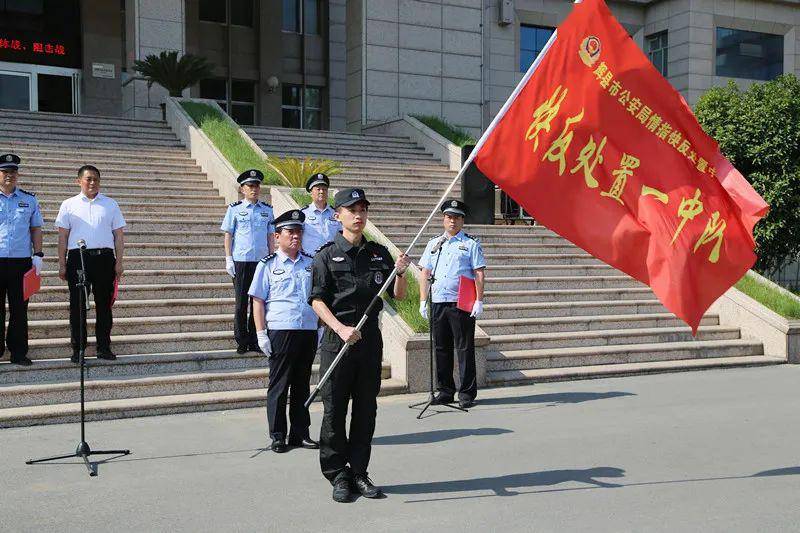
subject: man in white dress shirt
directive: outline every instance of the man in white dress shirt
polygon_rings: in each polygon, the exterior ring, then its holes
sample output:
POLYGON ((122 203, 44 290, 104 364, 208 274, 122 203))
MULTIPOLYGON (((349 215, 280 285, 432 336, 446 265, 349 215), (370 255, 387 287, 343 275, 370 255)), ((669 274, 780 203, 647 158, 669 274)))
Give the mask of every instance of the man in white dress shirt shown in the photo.
POLYGON ((97 344, 97 358, 113 361, 117 356, 111 351, 110 338, 112 323, 112 299, 115 281, 123 272, 124 239, 123 230, 126 224, 117 202, 109 197, 99 193, 100 185, 100 171, 92 165, 84 165, 79 169, 77 182, 81 189, 81 193, 62 202, 55 223, 59 233, 58 247, 59 277, 68 282, 70 295, 70 319, 72 354, 71 360, 77 364, 80 347, 86 347, 86 330, 83 339, 79 339, 80 300, 77 285, 77 271, 81 268, 78 242, 82 240, 86 242, 85 259, 86 275, 94 297, 96 312, 95 332, 97 344))

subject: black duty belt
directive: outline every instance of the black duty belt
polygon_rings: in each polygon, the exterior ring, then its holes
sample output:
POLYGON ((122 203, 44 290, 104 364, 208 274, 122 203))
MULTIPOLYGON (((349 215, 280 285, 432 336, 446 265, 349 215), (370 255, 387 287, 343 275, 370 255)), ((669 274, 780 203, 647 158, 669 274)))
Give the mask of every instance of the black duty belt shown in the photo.
MULTIPOLYGON (((84 253, 91 256, 97 256, 109 254, 113 254, 113 249, 109 248, 94 248, 92 249, 84 249, 84 253)), ((72 249, 68 251, 71 253, 78 254, 80 249, 72 249)))

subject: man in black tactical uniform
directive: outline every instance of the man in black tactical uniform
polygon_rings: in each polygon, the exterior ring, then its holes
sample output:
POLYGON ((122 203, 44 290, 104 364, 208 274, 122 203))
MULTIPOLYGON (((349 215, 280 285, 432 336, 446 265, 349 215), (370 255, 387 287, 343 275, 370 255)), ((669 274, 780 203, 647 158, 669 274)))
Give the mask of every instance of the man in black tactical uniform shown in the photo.
POLYGON ((378 315, 383 306, 380 298, 369 312, 369 318, 359 332, 354 327, 365 313, 369 305, 395 267, 398 277, 388 286, 387 294, 400 300, 405 297, 407 285, 403 276, 410 263, 408 256, 402 254, 395 263, 385 246, 367 240, 362 234, 366 225, 369 203, 362 189, 342 189, 335 195, 334 207, 343 226, 342 233, 335 236, 334 241, 321 247, 314 257, 312 287, 309 303, 326 325, 320 347, 321 375, 328 369, 345 342, 352 344, 321 390, 324 412, 320 436, 320 461, 323 474, 333 485, 333 499, 338 502, 350 501, 351 492, 357 492, 368 498, 381 498, 382 492, 372 484, 367 474, 377 406, 376 399, 380 389, 383 342, 378 324, 378 315), (352 408, 349 440, 345 427, 348 405, 352 398, 352 408))

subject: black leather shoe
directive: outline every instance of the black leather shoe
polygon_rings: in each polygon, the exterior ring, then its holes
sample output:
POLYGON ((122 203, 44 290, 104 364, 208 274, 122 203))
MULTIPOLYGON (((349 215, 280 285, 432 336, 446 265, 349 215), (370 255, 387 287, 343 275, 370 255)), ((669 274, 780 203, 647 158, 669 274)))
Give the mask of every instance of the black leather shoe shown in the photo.
POLYGON ((333 500, 339 503, 347 503, 351 501, 350 477, 342 473, 334 481, 332 495, 333 500))
POLYGON ((377 498, 382 498, 384 495, 380 488, 376 487, 365 474, 356 474, 353 478, 353 487, 354 491, 359 493, 366 498, 374 499, 377 498))
POLYGON ((240 346, 242 345, 238 346, 236 350, 237 354, 244 354, 248 352, 248 347, 246 346, 240 346))
POLYGON ((76 352, 73 352, 72 357, 71 355, 70 361, 75 364, 78 364, 80 359, 80 354, 76 352))
POLYGON ((110 348, 103 349, 98 349, 96 356, 99 359, 108 360, 112 361, 117 359, 116 355, 112 352, 110 348))
POLYGON ((248 351, 262 354, 264 353, 257 344, 251 344, 249 347, 248 351))
POLYGON ((11 357, 10 362, 13 364, 21 366, 30 366, 32 365, 32 361, 28 358, 26 356, 23 356, 19 357, 11 357))
POLYGON ((468 399, 460 399, 459 402, 459 407, 466 409, 471 407, 474 406, 474 400, 468 399))
POLYGON ((308 449, 319 449, 319 443, 307 437, 308 438, 300 439, 301 440, 291 439, 289 441, 289 445, 297 447, 300 447, 308 449))
POLYGON ((441 405, 453 403, 454 399, 453 396, 449 396, 443 393, 439 393, 434 396, 431 402, 431 405, 441 405))
POLYGON ((276 453, 284 453, 286 452, 288 448, 286 444, 283 440, 273 440, 271 446, 271 450, 276 453))

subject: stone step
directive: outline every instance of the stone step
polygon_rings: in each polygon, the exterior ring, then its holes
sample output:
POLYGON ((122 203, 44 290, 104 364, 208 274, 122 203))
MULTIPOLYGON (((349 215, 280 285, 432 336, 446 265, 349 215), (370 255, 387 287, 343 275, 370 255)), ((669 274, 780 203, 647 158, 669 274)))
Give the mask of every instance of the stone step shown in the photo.
MULTIPOLYGON (((373 193, 374 198, 369 200, 382 201, 381 194, 392 192, 399 196, 396 191, 405 191, 418 194, 422 191, 428 191, 437 193, 436 199, 428 197, 431 207, 438 197, 450 184, 452 178, 445 176, 417 175, 406 174, 393 177, 387 177, 378 172, 374 173, 355 176, 346 176, 336 175, 331 178, 331 187, 338 189, 349 187, 357 187, 373 193)), ((405 199, 396 201, 389 199, 383 201, 383 203, 400 203, 408 200, 411 196, 407 195, 405 199)), ((451 194, 457 197, 460 193, 460 187, 454 189, 451 194)))
POLYGON ((196 163, 188 150, 179 148, 163 150, 154 154, 146 153, 139 151, 109 150, 85 148, 69 149, 36 144, 27 146, 22 146, 15 153, 22 158, 23 167, 27 168, 31 162, 46 164, 53 161, 62 162, 69 161, 80 165, 87 160, 98 161, 102 163, 113 161, 157 164, 163 162, 179 163, 184 162, 195 166, 196 163))
MULTIPOLYGON (((263 407, 266 399, 266 389, 253 389, 251 390, 212 392, 127 399, 92 401, 86 403, 86 419, 90 421, 206 411, 223 410, 242 408, 263 407)), ((14 427, 75 422, 80 412, 80 405, 75 403, 42 406, 22 407, 0 410, 0 427, 14 427)), ((399 380, 390 378, 381 381, 380 395, 405 393, 407 385, 399 380)))
MULTIPOLYGON (((390 217, 380 217, 378 212, 370 212, 369 219, 377 224, 376 219, 380 219, 380 227, 381 231, 388 235, 398 233, 416 233, 421 227, 424 222, 424 218, 413 221, 394 219, 390 217)), ((524 228, 532 234, 553 235, 558 235, 540 226, 535 227, 523 226, 510 226, 498 225, 490 226, 481 226, 487 228, 499 228, 497 229, 488 229, 491 233, 502 234, 502 228, 524 228)), ((441 218, 439 218, 435 226, 431 230, 439 234, 441 226, 441 218)), ((479 232, 467 230, 468 233, 479 235, 479 232)), ((438 197, 432 198, 432 202, 438 201, 438 197)), ((515 229, 513 232, 522 231, 515 229)), ((430 213, 430 209, 425 217, 430 213)))
POLYGON ((757 355, 752 356, 718 357, 703 359, 668 360, 649 362, 591 365, 585 365, 570 367, 497 371, 487 371, 487 380, 490 385, 498 386, 521 385, 542 382, 566 381, 581 379, 591 379, 637 375, 652 373, 659 373, 759 366, 786 364, 786 359, 757 355))
MULTIPOLYGON (((234 301, 232 285, 229 296, 216 298, 158 298, 147 300, 119 300, 114 304, 113 313, 114 319, 129 317, 143 317, 177 315, 199 315, 232 314, 234 309, 234 301)), ((50 302, 44 302, 36 301, 36 295, 29 304, 28 311, 29 320, 49 320, 66 319, 69 315, 69 304, 67 299, 50 302)), ((91 308, 87 316, 90 319, 94 318, 94 302, 90 301, 91 308)))
MULTIPOLYGON (((127 148, 140 146, 147 150, 150 146, 173 147, 183 147, 182 143, 175 136, 149 135, 143 135, 129 136, 124 133, 120 135, 111 135, 107 133, 100 135, 84 136, 76 137, 71 134, 60 134, 52 132, 48 133, 38 133, 37 138, 43 143, 67 146, 73 145, 82 146, 88 145, 109 147, 121 145, 127 148)), ((0 129, 0 144, 11 144, 26 139, 20 137, 19 133, 0 129)))
MULTIPOLYGON (((156 193, 160 199, 162 194, 179 195, 185 190, 188 194, 210 198, 220 198, 218 192, 214 187, 213 183, 201 177, 197 179, 181 179, 158 178, 151 181, 140 181, 129 178, 107 178, 103 176, 101 187, 102 193, 116 198, 118 194, 147 194, 152 198, 156 193)), ((75 195, 79 190, 74 183, 61 183, 62 178, 58 177, 37 179, 30 179, 26 176, 23 188, 35 193, 40 197, 46 195, 57 195, 63 199, 75 195)))
MULTIPOLYGON (((414 182, 421 181, 425 178, 446 179, 448 184, 455 178, 456 173, 443 166, 438 168, 434 167, 420 169, 396 168, 398 169, 386 168, 373 168, 362 166, 352 166, 348 165, 342 167, 342 172, 331 176, 332 183, 334 187, 339 186, 335 184, 341 181, 347 181, 360 180, 370 178, 378 178, 386 181, 388 185, 393 185, 401 186, 406 182, 414 182)), ((389 194, 399 195, 400 193, 389 191, 385 191, 389 194)), ((460 188, 460 182, 456 183, 460 188)))
POLYGON ((751 340, 737 339, 735 340, 704 340, 677 342, 662 342, 624 345, 573 347, 520 350, 487 353, 487 371, 584 366, 588 365, 634 363, 649 362, 663 360, 697 359, 702 358, 756 356, 763 355, 763 345, 759 342, 751 340))
POLYGON ((258 143, 268 145, 279 143, 285 144, 289 143, 312 146, 318 145, 329 146, 379 146, 392 148, 397 147, 419 146, 406 137, 381 136, 371 135, 367 136, 359 135, 336 135, 340 132, 328 132, 334 135, 302 136, 282 134, 275 134, 254 130, 248 127, 244 129, 252 139, 258 143))
MULTIPOLYGON (((227 205, 221 197, 216 197, 213 204, 207 201, 183 202, 154 201, 142 202, 121 200, 117 202, 123 214, 145 213, 159 213, 166 214, 170 213, 187 215, 191 214, 203 215, 211 217, 219 216, 220 222, 227 209, 227 205)), ((54 217, 57 213, 60 202, 49 200, 45 200, 40 202, 42 212, 49 211, 54 217)))
MULTIPOLYGON (((231 278, 222 267, 215 269, 166 269, 162 270, 152 269, 125 270, 123 278, 124 283, 137 285, 151 283, 213 283, 230 282, 231 278)), ((63 285, 64 282, 59 279, 56 271, 42 271, 42 286, 49 286, 63 285)))
POLYGON ((247 126, 243 128, 249 135, 264 136, 274 136, 278 138, 324 139, 374 139, 378 140, 383 139, 409 141, 410 139, 406 137, 396 136, 387 134, 369 133, 358 133, 346 131, 312 130, 289 128, 257 126, 247 126))
MULTIPOLYGON (((187 256, 210 256, 217 255, 224 257, 223 239, 220 232, 218 238, 218 243, 196 243, 186 242, 182 243, 178 242, 166 243, 126 243, 125 248, 125 255, 126 263, 128 258, 142 256, 164 255, 187 256)), ((53 242, 45 242, 43 249, 46 256, 51 258, 57 256, 57 243, 53 242)))
POLYGON ((65 126, 55 121, 34 120, 19 121, 12 123, 4 121, 0 122, 0 135, 7 135, 25 139, 35 138, 39 140, 57 137, 80 139, 89 139, 97 137, 113 137, 121 139, 138 138, 149 138, 158 139, 162 138, 175 139, 175 134, 169 127, 157 128, 140 127, 122 124, 114 125, 81 125, 79 129, 74 126, 65 126))
POLYGON ((618 275, 621 273, 612 267, 603 264, 591 265, 507 265, 494 264, 488 261, 487 268, 487 276, 508 276, 514 274, 521 276, 543 277, 556 276, 599 276, 618 275))
MULTIPOLYGON (((113 330, 116 335, 141 335, 153 333, 170 333, 199 332, 223 330, 231 330, 233 326, 233 312, 221 314, 209 315, 174 315, 155 317, 121 317, 114 320, 113 330)), ((56 337, 69 331, 69 319, 38 320, 29 321, 30 339, 38 339, 56 337)), ((90 336, 94 336, 95 318, 87 319, 87 331, 90 336)))
POLYGON ((508 277, 494 277, 490 275, 486 279, 485 285, 488 290, 501 291, 544 290, 565 289, 569 290, 588 289, 621 289, 638 288, 642 286, 638 281, 624 275, 612 276, 558 276, 542 277, 530 276, 508 277))
MULTIPOLYGON (((215 224, 207 229, 207 231, 191 230, 164 230, 160 231, 152 230, 141 230, 129 229, 126 227, 124 235, 126 244, 137 243, 177 242, 197 244, 204 244, 214 243, 218 244, 222 242, 222 233, 219 229, 219 224, 215 224)), ((52 225, 46 225, 43 232, 45 240, 52 241, 57 238, 57 232, 52 225)))
MULTIPOLYGON (((565 241, 559 244, 543 244, 534 242, 514 243, 503 242, 503 239, 496 237, 485 240, 479 238, 485 254, 508 256, 514 255, 519 253, 549 255, 573 255, 584 253, 581 249, 565 241)), ((412 255, 417 255, 421 256, 427 244, 427 239, 425 242, 417 243, 412 249, 412 255)))
MULTIPOLYGON (((224 204, 224 200, 213 190, 206 190, 202 192, 184 189, 183 193, 178 190, 165 190, 158 186, 148 188, 136 189, 137 192, 130 192, 130 190, 118 191, 103 189, 103 194, 111 196, 119 203, 124 203, 129 206, 136 205, 146 202, 155 201, 166 207, 167 201, 171 199, 171 206, 186 205, 194 206, 224 204)), ((45 188, 42 193, 37 193, 37 198, 41 205, 59 205, 64 199, 69 197, 67 194, 45 188)))
MULTIPOLYGON (((163 283, 129 284, 123 275, 118 291, 118 302, 136 300, 148 300, 162 298, 172 299, 177 298, 207 298, 226 297, 233 294, 232 282, 210 283, 163 283)), ((66 285, 54 285, 52 286, 43 286, 39 292, 34 296, 36 302, 57 302, 68 298, 68 289, 66 285)))
MULTIPOLYGON (((145 375, 98 379, 90 379, 85 383, 87 401, 92 402, 107 400, 116 400, 188 394, 221 392, 225 391, 266 390, 269 378, 269 368, 246 368, 224 371, 213 371, 186 373, 167 375, 145 375)), ((80 390, 78 383, 70 382, 15 385, 0 387, 0 410, 10 408, 40 406, 68 403, 79 398, 80 390)), ((312 368, 310 383, 315 384, 319 381, 319 365, 314 364, 312 368)), ((391 375, 389 365, 384 365, 382 379, 389 379, 391 375)))
POLYGON ((432 155, 423 153, 417 155, 405 154, 398 154, 395 158, 391 153, 371 154, 367 154, 319 149, 311 151, 286 147, 274 150, 267 147, 261 146, 262 150, 268 155, 283 158, 292 158, 303 159, 307 158, 318 159, 331 159, 336 161, 341 160, 365 162, 394 162, 398 161, 421 162, 430 162, 439 161, 434 159, 432 155))
POLYGON ((714 326, 704 326, 699 329, 695 340, 692 336, 691 329, 686 326, 626 329, 595 330, 578 332, 573 331, 565 332, 531 333, 492 335, 489 349, 492 353, 491 360, 500 360, 502 356, 512 351, 525 350, 538 350, 574 347, 589 347, 665 343, 740 339, 739 328, 716 325, 714 326))
POLYGON ((512 255, 502 254, 484 253, 487 264, 506 265, 520 265, 524 266, 537 265, 602 265, 602 262, 588 254, 583 253, 569 254, 546 254, 524 253, 516 253, 512 255))
MULTIPOLYGON (((225 349, 230 349, 235 343, 232 329, 195 332, 169 333, 134 335, 111 335, 112 349, 116 355, 121 355, 156 353, 165 353, 181 351, 199 351, 225 349)), ((28 357, 33 360, 68 358, 71 354, 70 338, 66 337, 56 337, 44 339, 30 339, 29 344, 29 352, 28 357)), ((95 356, 95 340, 92 336, 88 338, 87 357, 95 356)), ((68 329, 64 333, 69 334, 68 329)))
MULTIPOLYGON (((101 191, 110 186, 124 185, 136 187, 149 187, 165 185, 177 185, 187 188, 191 188, 213 186, 212 182, 208 181, 205 174, 198 172, 190 173, 167 171, 145 175, 134 175, 124 169, 117 171, 109 172, 100 168, 102 174, 101 183, 101 191)), ((42 172, 32 173, 22 169, 20 183, 25 184, 31 183, 40 184, 49 187, 67 188, 70 192, 79 190, 75 182, 77 167, 68 171, 55 173, 51 172, 42 172)))
MULTIPOLYGON (((595 331, 600 330, 646 328, 679 327, 685 323, 670 313, 658 313, 644 314, 631 314, 584 316, 573 316, 526 318, 479 319, 477 323, 483 330, 493 338, 497 335, 595 331)), ((715 314, 707 314, 701 320, 701 326, 710 326, 719 325, 719 316, 715 314)))
MULTIPOLYGON (((126 234, 130 230, 149 232, 180 232, 187 227, 187 222, 173 218, 157 219, 150 217, 147 218, 138 216, 126 216, 126 234)), ((213 239, 215 234, 221 239, 222 233, 220 229, 220 225, 222 221, 222 217, 218 217, 206 218, 198 220, 196 217, 192 217, 191 229, 199 231, 204 231, 209 235, 209 239, 213 239)))
MULTIPOLYGON (((63 155, 79 156, 88 160, 109 155, 129 157, 135 157, 143 151, 142 147, 137 145, 127 146, 122 145, 104 146, 98 146, 90 143, 84 144, 64 144, 52 142, 32 142, 28 139, 22 138, 18 139, 9 139, 4 145, 9 152, 18 153, 22 158, 22 153, 34 152, 57 160, 63 155)), ((184 145, 171 146, 160 146, 152 145, 146 147, 146 152, 149 157, 168 156, 179 154, 183 157, 190 153, 184 145)))
POLYGON ((370 155, 377 153, 390 153, 394 156, 405 154, 415 155, 420 154, 430 155, 420 146, 411 142, 376 141, 356 143, 350 142, 327 142, 323 140, 307 141, 277 139, 263 142, 256 141, 265 153, 289 151, 296 152, 319 153, 365 154, 370 155))
MULTIPOLYGON (((480 235, 466 231, 478 239, 484 248, 489 244, 500 243, 505 243, 510 245, 523 244, 521 245, 558 246, 569 246, 574 250, 579 249, 561 237, 548 235, 532 235, 527 232, 509 232, 509 234, 503 235, 496 234, 480 235)), ((405 232, 403 233, 383 233, 388 237, 399 247, 405 249, 411 241, 416 235, 416 233, 405 232)), ((430 239, 441 236, 441 231, 428 231, 424 232, 415 246, 424 249, 430 239)))
POLYGON ((553 302, 519 303, 507 303, 501 304, 487 303, 484 307, 483 319, 510 319, 533 318, 616 314, 663 313, 667 311, 661 303, 655 298, 637 300, 553 302))
MULTIPOLYGON (((91 163, 103 172, 103 168, 114 169, 123 168, 128 169, 133 173, 140 173, 157 172, 161 170, 176 170, 194 172, 198 172, 200 168, 194 160, 189 157, 178 158, 158 158, 140 159, 133 156, 129 157, 115 157, 107 156, 103 158, 93 158, 91 163)), ((72 155, 55 158, 51 156, 41 157, 28 157, 23 160, 23 170, 38 171, 50 169, 76 169, 86 163, 86 159, 72 155)))
POLYGON ((485 301, 495 304, 556 302, 560 303, 584 301, 598 301, 607 300, 612 301, 639 300, 653 296, 652 290, 648 287, 638 287, 634 288, 586 289, 552 289, 530 290, 485 290, 485 301))
POLYGON ((35 121, 43 121, 50 125, 67 124, 74 128, 77 124, 85 128, 95 123, 106 127, 137 126, 143 128, 150 128, 164 130, 170 130, 166 122, 140 119, 134 119, 100 115, 58 113, 37 111, 26 111, 3 109, 0 114, 4 122, 21 121, 22 125, 35 121))

